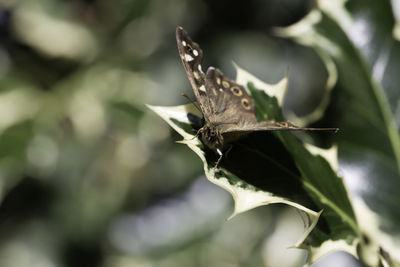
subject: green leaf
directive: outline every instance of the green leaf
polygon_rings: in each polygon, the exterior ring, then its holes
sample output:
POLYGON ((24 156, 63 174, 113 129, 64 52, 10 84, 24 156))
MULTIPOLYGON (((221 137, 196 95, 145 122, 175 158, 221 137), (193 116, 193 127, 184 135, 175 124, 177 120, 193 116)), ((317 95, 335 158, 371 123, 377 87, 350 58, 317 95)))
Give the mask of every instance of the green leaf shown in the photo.
POLYGON ((352 202, 356 212, 360 228, 368 241, 360 244, 360 255, 365 263, 371 266, 377 265, 380 259, 389 262, 381 251, 386 251, 393 261, 400 262, 400 211, 398 207, 400 200, 399 190, 400 186, 400 138, 399 134, 400 118, 400 93, 398 86, 400 79, 398 72, 400 65, 400 46, 396 39, 396 26, 392 8, 389 1, 364 1, 359 0, 345 1, 320 0, 317 7, 298 23, 280 31, 280 34, 292 38, 302 44, 313 47, 320 55, 334 62, 338 75, 335 96, 326 114, 342 132, 334 137, 338 145, 340 166, 352 195, 352 202))
MULTIPOLYGON (((335 173, 338 168, 336 146, 326 150, 309 144, 305 144, 290 132, 283 131, 254 133, 234 143, 231 151, 225 155, 219 166, 215 168, 217 156, 206 148, 197 137, 190 120, 193 115, 202 116, 191 104, 186 106, 168 107, 148 106, 170 124, 185 139, 180 142, 188 145, 202 160, 207 178, 212 182, 228 191, 232 196, 235 202, 234 212, 231 217, 243 212, 259 206, 275 203, 283 203, 294 207, 304 212, 308 219, 304 235, 293 247, 308 249, 310 253, 309 263, 313 262, 323 255, 320 250, 314 253, 314 249, 326 241, 326 254, 333 248, 345 250, 356 256, 356 245, 358 237, 358 229, 353 211, 341 178, 335 173)), ((265 120, 270 119, 283 120, 281 109, 287 85, 287 78, 282 79, 277 85, 268 85, 236 66, 237 70, 237 82, 246 86, 254 99, 259 119, 265 120)))

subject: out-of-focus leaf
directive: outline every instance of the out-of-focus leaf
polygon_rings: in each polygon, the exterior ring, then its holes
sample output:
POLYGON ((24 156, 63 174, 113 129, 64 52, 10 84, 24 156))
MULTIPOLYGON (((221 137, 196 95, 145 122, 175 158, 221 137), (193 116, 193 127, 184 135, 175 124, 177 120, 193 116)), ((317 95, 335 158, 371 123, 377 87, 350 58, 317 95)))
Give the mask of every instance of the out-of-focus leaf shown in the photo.
POLYGON ((18 124, 12 126, 8 128, 0 135, 0 159, 6 157, 12 157, 19 158, 24 156, 25 150, 27 145, 29 141, 32 136, 32 121, 25 121, 18 124))
POLYGON ((368 240, 360 247, 360 254, 365 262, 372 266, 377 264, 380 248, 389 253, 392 259, 400 262, 400 212, 398 208, 400 181, 400 138, 398 130, 400 123, 400 93, 398 86, 400 79, 398 72, 400 65, 400 45, 392 36, 395 24, 392 8, 389 1, 338 1, 320 0, 317 7, 298 23, 282 30, 281 34, 292 38, 300 43, 315 48, 318 53, 331 59, 337 68, 338 78, 334 100, 328 112, 329 117, 336 121, 341 131, 335 138, 338 145, 340 166, 353 196, 353 201, 360 226, 368 240))
POLYGON ((32 121, 28 120, 16 124, 6 129, 0 136, 0 157, 1 175, 2 177, 0 182, 2 187, 1 190, 2 196, 12 187, 19 181, 19 177, 24 174, 23 172, 24 170, 20 166, 25 163, 26 151, 30 141, 31 141, 33 134, 33 125, 32 121))
POLYGON ((396 22, 393 28, 393 36, 396 40, 400 40, 400 1, 398 0, 393 0, 391 1, 392 3, 394 16, 396 20, 396 22))
POLYGON ((95 56, 97 49, 96 43, 90 31, 83 26, 73 21, 64 20, 54 16, 50 16, 49 12, 45 12, 44 7, 39 1, 31 2, 21 3, 15 11, 14 26, 16 33, 22 40, 41 52, 52 57, 60 57, 80 61, 89 61, 95 56))
MULTIPOLYGON (((310 250, 309 264, 313 262, 324 254, 336 249, 344 250, 356 256, 355 245, 357 241, 358 229, 354 214, 341 178, 336 175, 337 164, 335 148, 324 150, 308 144, 304 144, 290 132, 255 133, 233 144, 233 148, 224 158, 219 166, 215 167, 217 156, 206 148, 195 136, 196 132, 192 129, 191 118, 196 115, 201 116, 192 105, 173 107, 150 107, 184 137, 183 143, 189 146, 202 159, 206 175, 209 180, 231 193, 235 201, 235 208, 233 216, 261 205, 266 205, 274 203, 284 203, 295 207, 305 212, 308 218, 306 229, 302 238, 294 246, 310 250), (326 244, 323 249, 314 254, 314 247, 320 247, 322 243, 326 244)), ((237 82, 247 86, 255 102, 259 118, 263 120, 273 119, 279 121, 283 121, 281 107, 287 85, 286 78, 276 85, 268 85, 236 66, 238 71, 237 82)))

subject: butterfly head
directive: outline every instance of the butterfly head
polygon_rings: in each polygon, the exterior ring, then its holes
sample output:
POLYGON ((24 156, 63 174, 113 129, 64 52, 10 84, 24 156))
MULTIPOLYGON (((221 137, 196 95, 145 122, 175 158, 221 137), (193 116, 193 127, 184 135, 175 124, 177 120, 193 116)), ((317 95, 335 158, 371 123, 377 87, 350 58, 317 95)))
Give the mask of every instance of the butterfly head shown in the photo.
POLYGON ((205 145, 216 153, 221 154, 224 148, 224 140, 223 136, 217 127, 214 126, 208 123, 206 123, 200 130, 200 134, 202 141, 205 145))

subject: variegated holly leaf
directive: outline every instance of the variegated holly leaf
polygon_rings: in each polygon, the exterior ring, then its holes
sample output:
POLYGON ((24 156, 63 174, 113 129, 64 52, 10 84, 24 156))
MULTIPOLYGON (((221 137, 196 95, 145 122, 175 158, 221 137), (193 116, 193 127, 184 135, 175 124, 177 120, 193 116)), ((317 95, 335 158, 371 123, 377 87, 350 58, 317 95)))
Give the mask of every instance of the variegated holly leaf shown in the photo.
MULTIPOLYGON (((308 219, 304 234, 300 240, 292 246, 307 249, 310 253, 308 262, 312 263, 321 256, 335 249, 345 250, 356 256, 357 234, 358 230, 353 211, 347 196, 347 192, 340 177, 336 173, 338 168, 336 146, 329 149, 323 149, 304 143, 290 132, 260 132, 251 134, 233 144, 233 148, 225 155, 219 166, 214 167, 218 156, 206 148, 197 137, 193 117, 201 116, 192 104, 174 107, 164 107, 148 106, 170 124, 184 139, 180 142, 187 145, 199 156, 203 163, 206 176, 211 181, 231 193, 235 202, 233 216, 256 207, 276 203, 282 203, 293 206, 306 214, 308 219), (316 250, 322 245, 325 250, 316 250)), ((246 86, 254 100, 259 119, 264 120, 274 119, 278 121, 283 121, 282 112, 282 106, 287 86, 287 78, 282 79, 277 85, 268 85, 237 66, 237 82, 246 86)))
POLYGON ((345 0, 336 1, 319 0, 316 7, 304 18, 296 24, 278 31, 281 35, 291 38, 300 43, 314 48, 330 65, 326 64, 326 68, 336 68, 337 76, 334 97, 326 114, 343 133, 335 136, 335 140, 338 145, 340 166, 352 195, 352 201, 365 242, 360 243, 359 253, 363 261, 370 266, 378 265, 380 261, 388 265, 393 265, 400 261, 400 211, 398 207, 400 200, 400 137, 399 133, 400 123, 400 78, 399 71, 400 67, 399 22, 399 1, 345 0))

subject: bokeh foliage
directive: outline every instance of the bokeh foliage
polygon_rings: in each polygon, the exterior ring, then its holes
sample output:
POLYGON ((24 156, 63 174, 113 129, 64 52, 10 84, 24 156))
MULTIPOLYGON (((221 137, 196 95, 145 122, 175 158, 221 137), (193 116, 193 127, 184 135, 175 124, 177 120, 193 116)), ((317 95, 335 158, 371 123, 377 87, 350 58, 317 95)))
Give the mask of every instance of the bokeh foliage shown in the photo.
POLYGON ((184 26, 205 51, 205 65, 218 66, 233 79, 232 60, 269 83, 277 82, 290 68, 288 96, 284 105, 284 114, 304 115, 315 109, 323 97, 328 73, 315 50, 272 35, 272 27, 289 25, 301 19, 315 4, 311 1, 253 0, 233 5, 231 1, 193 0, 63 0, 0 0, 0 266, 102 266, 107 267, 138 266, 275 266, 279 264, 296 267, 304 261, 304 254, 285 249, 298 239, 302 230, 302 220, 293 209, 284 209, 280 206, 256 209, 229 222, 224 221, 232 210, 232 202, 226 193, 208 183, 202 175, 201 163, 186 147, 172 143, 180 138, 163 122, 145 108, 144 103, 159 105, 174 105, 186 103, 179 93, 192 93, 178 56, 174 33, 176 25, 184 26))

